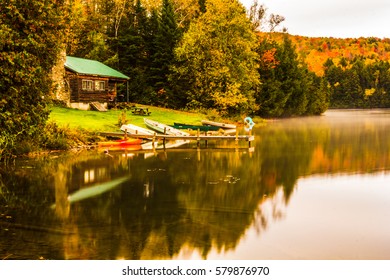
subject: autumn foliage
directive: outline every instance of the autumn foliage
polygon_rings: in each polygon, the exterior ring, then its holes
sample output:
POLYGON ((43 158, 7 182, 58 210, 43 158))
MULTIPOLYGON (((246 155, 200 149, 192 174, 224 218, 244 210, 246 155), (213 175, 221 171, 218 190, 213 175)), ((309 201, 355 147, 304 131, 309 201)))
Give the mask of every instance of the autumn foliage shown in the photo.
MULTIPOLYGON (((386 38, 382 39, 373 37, 367 38, 347 38, 347 39, 327 37, 309 37, 293 35, 287 35, 295 46, 298 54, 307 64, 309 70, 320 76, 324 76, 324 64, 328 59, 332 59, 337 64, 339 64, 343 58, 349 61, 359 58, 364 59, 365 63, 368 64, 378 61, 385 61, 390 62, 390 39, 386 38)), ((272 39, 278 42, 282 42, 286 33, 267 33, 262 36, 271 36, 272 39)))

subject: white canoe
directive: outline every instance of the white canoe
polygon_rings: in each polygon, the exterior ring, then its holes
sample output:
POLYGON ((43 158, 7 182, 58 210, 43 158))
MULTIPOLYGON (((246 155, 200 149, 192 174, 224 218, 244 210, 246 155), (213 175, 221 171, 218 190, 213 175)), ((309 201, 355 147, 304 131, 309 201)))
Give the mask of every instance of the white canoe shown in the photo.
POLYGON ((209 125, 219 127, 225 129, 236 129, 236 125, 232 124, 223 123, 219 122, 216 122, 207 120, 203 120, 200 122, 205 125, 209 125))
POLYGON ((126 125, 122 125, 120 129, 122 130, 120 131, 126 132, 130 135, 135 134, 145 135, 149 135, 153 136, 154 135, 154 131, 144 128, 135 125, 129 124, 124 124, 126 125))
POLYGON ((180 130, 162 123, 157 122, 150 119, 144 118, 144 122, 147 127, 156 131, 163 134, 181 136, 188 136, 191 134, 182 131, 180 130))

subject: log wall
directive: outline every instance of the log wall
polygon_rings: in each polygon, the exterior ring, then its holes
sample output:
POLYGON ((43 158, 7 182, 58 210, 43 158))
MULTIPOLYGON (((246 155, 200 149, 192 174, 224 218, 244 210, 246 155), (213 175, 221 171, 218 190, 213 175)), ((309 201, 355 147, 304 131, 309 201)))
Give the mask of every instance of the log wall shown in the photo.
POLYGON ((74 73, 67 71, 67 79, 69 84, 70 94, 70 103, 81 103, 100 102, 102 103, 111 101, 116 95, 116 81, 111 80, 105 77, 90 76, 82 75, 77 75, 74 73), (83 89, 83 80, 92 81, 92 89, 83 89), (98 81, 104 81, 104 90, 99 90, 95 89, 95 83, 98 81))

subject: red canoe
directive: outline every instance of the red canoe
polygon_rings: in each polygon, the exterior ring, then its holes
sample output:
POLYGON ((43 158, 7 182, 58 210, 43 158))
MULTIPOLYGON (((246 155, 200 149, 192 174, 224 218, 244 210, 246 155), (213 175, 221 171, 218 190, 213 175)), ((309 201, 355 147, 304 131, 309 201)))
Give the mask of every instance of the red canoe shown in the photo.
POLYGON ((142 141, 141 139, 129 138, 130 139, 122 140, 118 140, 99 142, 98 145, 102 147, 120 146, 138 145, 139 145, 143 142, 142 141))

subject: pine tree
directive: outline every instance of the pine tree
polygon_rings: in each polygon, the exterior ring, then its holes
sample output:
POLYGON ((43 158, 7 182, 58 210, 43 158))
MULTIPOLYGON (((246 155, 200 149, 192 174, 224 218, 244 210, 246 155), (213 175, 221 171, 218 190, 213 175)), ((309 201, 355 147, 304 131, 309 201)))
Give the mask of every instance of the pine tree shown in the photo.
POLYGON ((295 48, 292 44, 291 40, 286 36, 284 37, 283 47, 281 59, 282 60, 281 67, 284 75, 283 86, 283 90, 288 97, 287 101, 284 108, 283 116, 297 116, 305 114, 307 110, 308 98, 307 98, 309 82, 307 74, 307 69, 304 63, 299 61, 295 48))
POLYGON ((259 71, 261 83, 256 93, 256 102, 259 106, 258 114, 264 117, 278 117, 282 115, 284 111, 284 107, 288 98, 282 89, 281 71, 279 70, 279 66, 282 62, 279 57, 279 55, 282 51, 280 45, 275 42, 265 39, 260 42, 257 49, 260 59, 260 64, 259 71))
POLYGON ((298 116, 309 114, 321 114, 328 106, 328 94, 326 88, 326 84, 321 83, 321 79, 307 69, 307 65, 298 58, 295 48, 286 35, 283 44, 279 44, 273 41, 265 39, 259 43, 258 51, 260 58, 260 66, 259 71, 261 84, 256 94, 256 101, 260 108, 257 113, 265 117, 275 117, 298 116))
POLYGON ((340 66, 332 65, 325 70, 325 78, 328 82, 330 87, 330 106, 334 108, 358 108, 364 106, 364 90, 361 86, 357 69, 344 69, 340 66))
POLYGON ((383 61, 378 61, 369 68, 372 68, 371 72, 372 72, 373 82, 374 88, 375 86, 375 91, 373 95, 369 97, 370 107, 383 107, 387 108, 390 107, 390 63, 383 61))
POLYGON ((131 78, 129 82, 129 101, 144 103, 150 103, 150 96, 146 93, 150 92, 150 88, 147 83, 148 77, 149 59, 148 50, 149 52, 148 40, 150 39, 149 34, 149 28, 150 24, 146 10, 142 5, 141 0, 137 0, 135 4, 128 8, 126 15, 122 21, 120 30, 118 36, 117 52, 118 60, 118 69, 120 70, 131 78))
POLYGON ((307 109, 305 115, 319 115, 323 113, 328 109, 329 103, 329 89, 326 80, 321 77, 317 76, 312 72, 308 73, 311 82, 309 88, 309 94, 307 95, 308 101, 307 109))
POLYGON ((163 0, 163 2, 160 15, 158 19, 158 28, 154 37, 153 44, 153 53, 151 53, 151 65, 149 75, 149 81, 155 93, 155 98, 152 102, 157 105, 161 105, 171 107, 175 107, 175 101, 172 95, 171 86, 168 79, 172 67, 175 61, 174 50, 181 36, 181 32, 177 24, 173 5, 171 0, 163 0))

